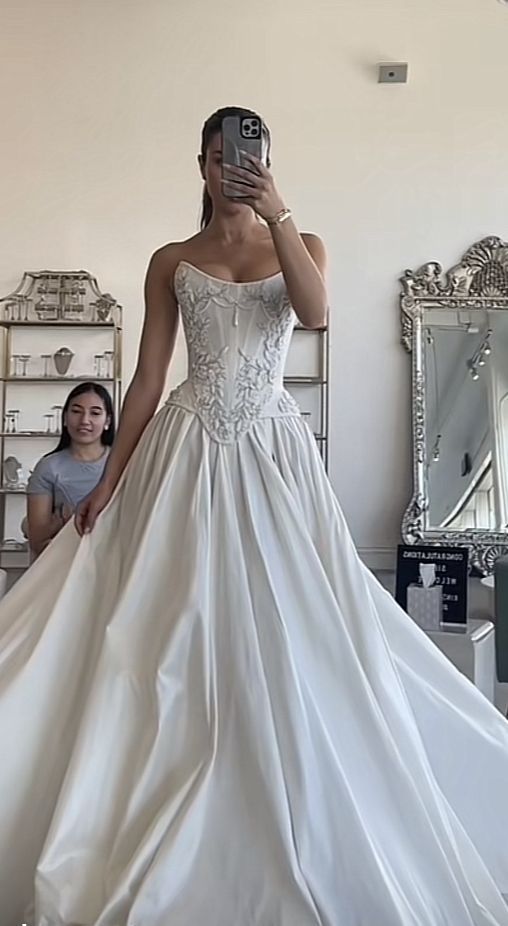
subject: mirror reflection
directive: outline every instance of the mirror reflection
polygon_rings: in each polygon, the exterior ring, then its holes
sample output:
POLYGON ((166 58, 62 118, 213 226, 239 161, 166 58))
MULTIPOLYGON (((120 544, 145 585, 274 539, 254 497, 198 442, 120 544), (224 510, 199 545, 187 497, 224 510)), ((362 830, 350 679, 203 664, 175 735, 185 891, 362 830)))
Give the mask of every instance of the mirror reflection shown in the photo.
POLYGON ((423 337, 426 420, 426 454, 425 469, 428 504, 427 516, 428 528, 463 531, 470 529, 504 530, 508 523, 508 313, 499 309, 460 311, 425 308, 423 315, 423 337))

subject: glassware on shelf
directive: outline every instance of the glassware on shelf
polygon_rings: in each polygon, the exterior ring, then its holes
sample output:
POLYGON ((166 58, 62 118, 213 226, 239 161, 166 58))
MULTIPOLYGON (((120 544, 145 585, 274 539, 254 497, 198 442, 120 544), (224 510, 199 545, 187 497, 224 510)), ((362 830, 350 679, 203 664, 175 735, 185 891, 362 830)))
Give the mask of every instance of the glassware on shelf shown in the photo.
POLYGON ((29 314, 29 305, 30 301, 24 296, 19 296, 17 300, 16 312, 16 316, 11 320, 19 322, 28 322, 29 314))
POLYGON ((98 379, 102 379, 104 374, 103 371, 104 367, 105 355, 103 354, 98 354, 94 356, 94 374, 98 379))
POLYGON ((48 354, 41 354, 40 356, 43 363, 43 377, 50 377, 51 373, 51 365, 52 355, 48 354))
POLYGON ((15 315, 16 305, 15 301, 6 302, 4 309, 5 316, 5 320, 11 322, 15 320, 15 315))
POLYGON ((31 355, 19 355, 19 359, 21 366, 21 373, 22 377, 27 377, 27 368, 29 363, 31 359, 31 355))
POLYGON ((21 319, 21 300, 16 296, 12 303, 12 308, 11 321, 15 322, 19 322, 21 319))
POLYGON ((62 427, 62 417, 63 405, 55 405, 51 407, 54 414, 55 424, 55 430, 57 433, 61 433, 62 427))
POLYGON ((5 304, 5 319, 10 322, 28 322, 29 306, 30 300, 28 300, 26 296, 14 295, 10 301, 5 304))
POLYGON ((11 418, 11 433, 17 433, 19 429, 19 421, 20 409, 13 409, 6 412, 11 418))
POLYGON ((54 434, 54 415, 52 412, 44 415, 44 418, 46 421, 45 433, 50 434, 54 434))
POLYGON ((105 368, 105 372, 104 374, 107 379, 113 379, 114 373, 114 351, 110 350, 104 352, 105 368))
POLYGON ((4 430, 6 434, 13 433, 14 429, 14 417, 12 411, 6 411, 4 419, 4 430))
POLYGON ((30 471, 26 468, 22 466, 19 471, 18 478, 18 485, 20 489, 26 489, 27 487, 30 476, 30 471))
POLYGON ((13 354, 10 359, 11 359, 11 377, 16 379, 19 375, 19 367, 20 355, 16 354, 13 354))

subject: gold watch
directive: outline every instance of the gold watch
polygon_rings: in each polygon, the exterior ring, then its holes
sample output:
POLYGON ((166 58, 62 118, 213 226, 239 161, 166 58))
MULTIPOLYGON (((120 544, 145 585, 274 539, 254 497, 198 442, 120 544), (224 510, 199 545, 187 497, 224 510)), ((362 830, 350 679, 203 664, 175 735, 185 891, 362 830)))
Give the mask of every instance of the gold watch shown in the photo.
POLYGON ((292 217, 292 213, 291 209, 284 207, 272 218, 266 220, 268 226, 276 226, 281 224, 292 217))

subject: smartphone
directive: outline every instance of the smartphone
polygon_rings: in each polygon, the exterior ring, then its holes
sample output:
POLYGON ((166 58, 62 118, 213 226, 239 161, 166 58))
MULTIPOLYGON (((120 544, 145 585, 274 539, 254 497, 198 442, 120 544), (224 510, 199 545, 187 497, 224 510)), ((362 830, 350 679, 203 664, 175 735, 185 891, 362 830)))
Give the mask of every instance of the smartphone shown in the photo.
MULTIPOLYGON (((252 171, 252 165, 242 156, 242 150, 256 157, 266 165, 267 159, 267 142, 264 136, 262 120, 256 116, 228 116, 223 119, 222 126, 222 174, 224 179, 228 179, 227 172, 224 165, 228 164, 252 171)), ((224 195, 234 198, 242 197, 231 197, 226 188, 224 190, 224 195)))

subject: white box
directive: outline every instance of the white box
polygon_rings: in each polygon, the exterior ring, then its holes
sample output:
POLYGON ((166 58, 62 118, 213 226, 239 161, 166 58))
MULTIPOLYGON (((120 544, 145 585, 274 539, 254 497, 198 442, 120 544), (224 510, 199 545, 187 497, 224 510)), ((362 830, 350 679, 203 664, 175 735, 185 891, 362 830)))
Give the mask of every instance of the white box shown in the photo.
POLYGON ((489 620, 470 619, 465 629, 453 630, 444 629, 428 632, 429 637, 461 672, 475 684, 488 700, 494 703, 495 697, 496 670, 495 649, 495 631, 494 624, 489 620))

